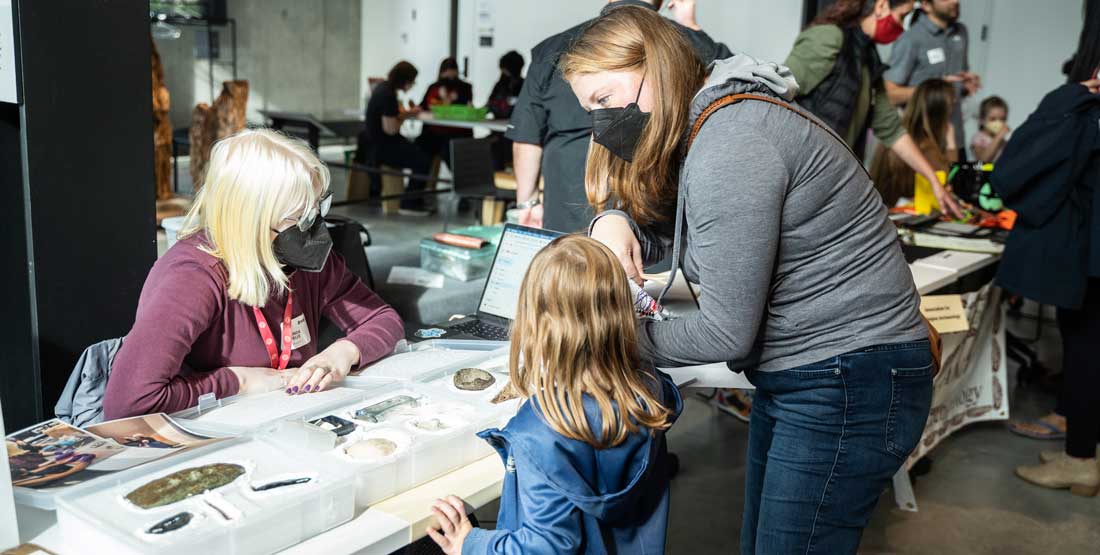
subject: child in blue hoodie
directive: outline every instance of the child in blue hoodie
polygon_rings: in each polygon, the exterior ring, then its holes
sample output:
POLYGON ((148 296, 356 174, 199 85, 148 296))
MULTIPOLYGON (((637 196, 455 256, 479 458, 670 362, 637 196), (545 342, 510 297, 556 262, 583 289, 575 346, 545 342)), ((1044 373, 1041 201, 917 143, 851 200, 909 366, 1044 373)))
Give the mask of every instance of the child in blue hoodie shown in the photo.
POLYGON ((595 553, 663 554, 669 506, 669 473, 664 433, 681 411, 681 396, 669 377, 657 370, 643 369, 637 350, 633 301, 624 270, 610 250, 592 239, 567 235, 552 242, 534 258, 523 281, 512 334, 510 361, 511 384, 527 400, 503 429, 489 429, 480 433, 501 455, 506 467, 496 531, 471 527, 462 500, 452 495, 432 506, 438 523, 428 533, 447 554, 526 554, 595 553))

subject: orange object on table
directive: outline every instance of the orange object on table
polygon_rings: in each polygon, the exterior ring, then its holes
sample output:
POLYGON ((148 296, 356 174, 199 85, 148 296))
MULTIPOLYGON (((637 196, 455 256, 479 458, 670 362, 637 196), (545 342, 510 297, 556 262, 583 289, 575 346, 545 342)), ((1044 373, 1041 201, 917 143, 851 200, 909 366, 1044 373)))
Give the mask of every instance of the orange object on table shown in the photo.
POLYGON ((444 244, 462 248, 475 249, 480 249, 485 246, 489 241, 477 237, 439 232, 432 235, 432 238, 437 242, 444 244))

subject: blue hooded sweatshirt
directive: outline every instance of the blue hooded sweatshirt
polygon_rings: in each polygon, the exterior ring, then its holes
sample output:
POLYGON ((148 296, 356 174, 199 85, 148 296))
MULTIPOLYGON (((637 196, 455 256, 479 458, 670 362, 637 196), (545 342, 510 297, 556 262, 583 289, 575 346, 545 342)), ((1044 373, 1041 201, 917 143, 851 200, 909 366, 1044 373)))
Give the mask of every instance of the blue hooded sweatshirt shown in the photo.
MULTIPOLYGON (((646 555, 664 553, 669 503, 669 468, 664 432, 640 429, 615 448, 597 449, 582 441, 567 438, 554 431, 543 419, 534 399, 529 399, 503 429, 490 429, 479 433, 500 453, 506 468, 496 530, 473 529, 464 541, 462 554, 561 554, 565 553, 646 555)), ((656 371, 661 393, 659 398, 675 419, 682 411, 682 400, 669 375, 656 371)), ((591 429, 600 430, 601 418, 596 401, 585 395, 584 406, 591 429)))

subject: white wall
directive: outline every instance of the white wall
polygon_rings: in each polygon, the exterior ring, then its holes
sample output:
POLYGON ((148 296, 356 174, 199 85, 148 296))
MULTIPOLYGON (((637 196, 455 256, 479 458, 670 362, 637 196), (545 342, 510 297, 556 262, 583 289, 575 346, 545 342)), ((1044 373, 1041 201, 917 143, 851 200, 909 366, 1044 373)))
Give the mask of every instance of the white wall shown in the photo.
POLYGON ((419 73, 416 84, 407 96, 417 102, 421 100, 428 86, 436 80, 439 63, 449 55, 450 39, 450 2, 446 0, 362 0, 361 81, 361 99, 370 95, 367 80, 372 77, 385 77, 391 67, 401 60, 407 60, 418 68, 419 73))
POLYGON ((973 104, 973 116, 967 123, 968 137, 977 129, 977 102, 989 95, 999 95, 1009 104, 1009 127, 1016 128, 1033 112, 1044 95, 1066 81, 1061 71, 1062 64, 1075 52, 1082 27, 1082 2, 1078 0, 1063 0, 1044 2, 1025 0, 962 0, 965 2, 989 2, 989 23, 988 45, 980 41, 981 23, 964 20, 970 27, 972 64, 976 61, 973 56, 976 50, 984 49, 984 67, 974 67, 983 78, 983 87, 973 104))
MULTIPOLYGON (((605 4, 606 0, 560 0, 552 3, 536 0, 460 0, 458 53, 460 64, 464 57, 469 58, 470 76, 477 104, 485 102, 493 85, 499 77, 498 60, 507 50, 518 50, 530 63, 530 50, 544 39, 596 16, 605 4), (493 47, 478 46, 481 28, 492 28, 493 47), (488 21, 482 21, 478 14, 483 11, 489 12, 488 21)), ((697 0, 697 21, 715 40, 725 42, 734 52, 746 52, 767 60, 783 61, 799 31, 801 16, 801 0, 697 0)))

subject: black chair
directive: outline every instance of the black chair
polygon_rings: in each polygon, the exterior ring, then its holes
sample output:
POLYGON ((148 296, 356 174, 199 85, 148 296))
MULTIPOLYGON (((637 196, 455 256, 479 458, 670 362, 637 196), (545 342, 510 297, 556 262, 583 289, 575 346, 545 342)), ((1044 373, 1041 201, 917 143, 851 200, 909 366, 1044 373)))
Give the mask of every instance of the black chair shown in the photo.
POLYGON ((451 213, 457 211, 457 206, 460 200, 466 198, 475 198, 479 200, 489 197, 500 200, 514 200, 515 192, 498 189, 495 184, 495 171, 491 139, 463 139, 450 140, 450 167, 453 175, 452 179, 451 208, 444 211, 444 231, 447 231, 451 213))

